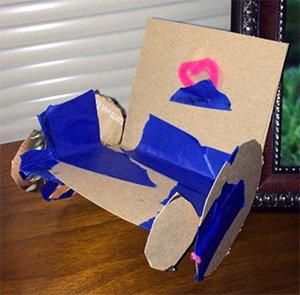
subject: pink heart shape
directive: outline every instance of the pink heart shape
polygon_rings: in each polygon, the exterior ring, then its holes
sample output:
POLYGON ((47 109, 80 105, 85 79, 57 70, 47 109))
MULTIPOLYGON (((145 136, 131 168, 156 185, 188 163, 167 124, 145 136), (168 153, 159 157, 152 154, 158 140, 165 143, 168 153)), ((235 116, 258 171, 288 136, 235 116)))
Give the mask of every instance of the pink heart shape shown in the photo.
POLYGON ((196 82, 192 80, 190 76, 192 75, 194 76, 198 75, 202 72, 206 72, 209 74, 209 78, 212 82, 216 88, 217 88, 219 80, 219 67, 217 63, 212 59, 208 58, 204 58, 200 60, 199 60, 184 62, 179 66, 178 71, 178 75, 182 85, 186 87, 194 85, 196 82))

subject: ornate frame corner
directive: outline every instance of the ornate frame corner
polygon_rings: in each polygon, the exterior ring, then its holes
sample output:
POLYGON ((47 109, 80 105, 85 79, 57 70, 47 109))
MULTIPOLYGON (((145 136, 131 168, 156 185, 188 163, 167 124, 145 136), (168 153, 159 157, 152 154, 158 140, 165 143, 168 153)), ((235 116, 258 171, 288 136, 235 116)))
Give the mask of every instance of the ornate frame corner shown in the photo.
MULTIPOLYGON (((280 83, 277 93, 272 120, 269 129, 264 152, 265 163, 264 163, 260 185, 253 204, 253 209, 262 210, 277 210, 299 211, 300 205, 300 167, 292 166, 280 166, 280 160, 282 109, 282 83, 280 83)), ((286 6, 286 0, 270 0, 266 1, 260 0, 232 0, 231 23, 231 31, 251 36, 255 36, 283 42, 285 38, 286 6)))

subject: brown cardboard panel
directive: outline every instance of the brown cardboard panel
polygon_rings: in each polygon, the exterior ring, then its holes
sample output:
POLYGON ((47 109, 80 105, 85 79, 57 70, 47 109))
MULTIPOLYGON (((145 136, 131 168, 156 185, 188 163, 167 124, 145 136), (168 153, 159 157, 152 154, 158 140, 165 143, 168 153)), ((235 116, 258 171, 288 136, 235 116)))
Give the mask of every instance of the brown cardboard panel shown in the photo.
POLYGON ((148 174, 152 181, 157 184, 157 188, 143 186, 120 180, 114 178, 89 171, 70 165, 64 163, 60 163, 52 168, 51 173, 68 186, 97 205, 118 216, 128 221, 138 225, 157 215, 164 206, 160 203, 168 196, 170 191, 176 184, 176 182, 150 169, 147 169, 148 174))
POLYGON ((220 194, 223 186, 226 181, 229 183, 236 183, 243 178, 245 185, 245 198, 246 206, 242 208, 230 227, 217 249, 206 271, 205 276, 207 276, 213 272, 222 261, 229 251, 233 243, 240 231, 249 213, 256 193, 260 178, 262 166, 263 164, 262 151, 261 147, 256 140, 252 140, 241 145, 232 165, 228 164, 225 164, 218 176, 212 188, 206 201, 200 223, 204 220, 210 208, 215 200, 220 194))
POLYGON ((154 19, 149 19, 148 25, 138 67, 132 88, 128 115, 122 145, 126 149, 133 149, 139 142, 145 123, 148 119, 150 113, 186 131, 197 138, 201 144, 206 145, 231 153, 236 146, 251 139, 256 139, 263 147, 272 111, 276 91, 279 81, 288 45, 263 39, 191 25, 154 19), (212 110, 169 102, 171 96, 181 85, 177 76, 177 70, 181 62, 197 58, 209 57, 215 59, 220 66, 221 74, 221 83, 218 88, 229 97, 232 103, 232 111, 212 110))
POLYGON ((104 145, 109 146, 115 146, 120 144, 122 137, 123 133, 123 129, 125 121, 125 113, 121 107, 111 98, 103 95, 96 91, 95 95, 96 103, 98 118, 99 118, 100 134, 101 141, 104 145))
POLYGON ((192 242, 198 229, 199 217, 193 206, 189 201, 177 194, 176 193, 156 218, 152 226, 145 248, 145 254, 149 264, 152 268, 163 271, 175 266, 192 242))

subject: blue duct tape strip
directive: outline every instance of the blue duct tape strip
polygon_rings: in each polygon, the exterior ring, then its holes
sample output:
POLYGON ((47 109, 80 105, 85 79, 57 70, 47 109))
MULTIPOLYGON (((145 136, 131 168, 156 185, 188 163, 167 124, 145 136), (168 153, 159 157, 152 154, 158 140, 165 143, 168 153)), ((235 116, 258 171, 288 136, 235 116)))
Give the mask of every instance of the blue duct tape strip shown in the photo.
POLYGON ((231 164, 232 164, 235 158, 235 156, 236 156, 239 149, 239 146, 237 146, 232 153, 229 158, 227 162, 231 164))
POLYGON ((207 195, 218 173, 226 161, 230 158, 229 154, 209 147, 201 146, 197 139, 180 129, 152 115, 151 114, 144 128, 141 141, 135 149, 131 151, 123 151, 128 155, 139 162, 177 181, 181 184, 194 190, 199 192, 203 195, 207 195))
POLYGON ((27 179, 31 174, 36 175, 48 180, 52 180, 50 181, 62 184, 55 176, 48 171, 59 162, 54 158, 54 157, 49 149, 44 149, 42 150, 30 150, 21 155, 20 174, 23 179, 27 179))
POLYGON ((178 183, 170 192, 167 198, 162 201, 161 203, 162 205, 166 205, 170 199, 174 196, 175 193, 179 193, 180 195, 181 196, 188 200, 194 207, 199 217, 200 216, 201 216, 204 206, 206 198, 206 196, 201 194, 201 193, 191 189, 183 185, 178 183))
POLYGON ((240 180, 237 184, 230 184, 226 183, 223 187, 221 194, 214 202, 205 219, 199 228, 197 233, 195 245, 195 254, 201 259, 201 263, 197 265, 197 273, 195 276, 196 281, 202 280, 209 264, 216 250, 230 226, 240 211, 245 206, 244 185, 244 181, 240 180))
POLYGON ((59 185, 57 182, 49 181, 47 181, 40 189, 42 197, 47 201, 51 201, 50 197, 51 195, 56 189, 59 185))
MULTIPOLYGON (((161 202, 162 205, 167 205, 167 204, 172 197, 177 193, 179 193, 181 197, 183 197, 189 201, 192 204, 196 211, 199 217, 201 216, 204 206, 206 198, 207 197, 203 195, 199 192, 193 190, 185 186, 178 183, 175 187, 171 189, 167 198, 166 198, 162 201, 161 202)), ((138 225, 141 227, 147 230, 151 230, 154 221, 156 216, 155 216, 140 224, 138 225)), ((159 214, 159 212, 156 213, 159 214)))
POLYGON ((40 151, 29 151, 22 156, 21 171, 28 173, 33 173, 54 181, 52 174, 47 172, 59 162, 63 162, 91 171, 134 183, 152 187, 156 186, 150 179, 147 174, 146 170, 130 160, 128 156, 122 153, 116 152, 102 145, 100 138, 100 133, 94 92, 92 90, 72 100, 56 106, 51 106, 39 116, 39 119, 47 145, 47 149, 40 151))
POLYGON ((148 230, 150 231, 152 227, 154 221, 156 217, 157 216, 153 217, 152 217, 147 220, 144 222, 138 225, 144 229, 148 230))
MULTIPOLYGON (((41 188, 41 194, 44 199, 49 202, 49 201, 54 200, 49 197, 53 194, 60 184, 56 182, 51 181, 47 181, 41 188)), ((61 199, 68 198, 74 195, 75 194, 74 190, 70 189, 69 189, 58 197, 59 198, 53 199, 56 200, 61 199)))
POLYGON ((225 110, 230 111, 231 109, 231 103, 227 96, 217 90, 212 82, 208 79, 209 80, 203 80, 191 86, 187 87, 180 88, 170 99, 170 101, 189 105, 194 106, 213 109, 225 110))
POLYGON ((100 145, 100 136, 98 119, 94 91, 91 90, 69 101, 58 105, 50 106, 41 114, 38 117, 48 148, 57 159, 62 159, 68 156, 76 154, 80 154, 90 150, 96 148, 100 145))
POLYGON ((119 179, 131 182, 137 184, 152 187, 156 187, 156 184, 151 181, 145 169, 142 168, 137 164, 131 161, 127 155, 120 153, 118 153, 105 147, 95 149, 85 153, 86 154, 75 155, 65 158, 64 162, 71 164, 78 167, 92 171, 98 173, 106 175, 119 179))
POLYGON ((76 193, 74 190, 70 189, 68 191, 62 194, 59 198, 59 199, 63 199, 71 197, 76 193))
MULTIPOLYGON (((189 188, 179 183, 175 186, 175 187, 171 189, 167 197, 162 201, 161 202, 162 205, 167 205, 167 204, 171 198, 176 194, 174 193, 179 193, 182 197, 186 198, 189 202, 191 202, 195 209, 199 217, 202 215, 203 210, 207 196, 208 195, 204 195, 199 192, 189 188)), ((145 229, 150 231, 151 229, 156 216, 155 216, 140 224, 138 225, 141 227, 145 229)), ((239 147, 236 147, 232 154, 230 156, 227 162, 231 164, 232 164, 239 149, 239 147)), ((159 211, 156 213, 159 214, 159 211)), ((222 164, 221 162, 220 165, 222 164)))

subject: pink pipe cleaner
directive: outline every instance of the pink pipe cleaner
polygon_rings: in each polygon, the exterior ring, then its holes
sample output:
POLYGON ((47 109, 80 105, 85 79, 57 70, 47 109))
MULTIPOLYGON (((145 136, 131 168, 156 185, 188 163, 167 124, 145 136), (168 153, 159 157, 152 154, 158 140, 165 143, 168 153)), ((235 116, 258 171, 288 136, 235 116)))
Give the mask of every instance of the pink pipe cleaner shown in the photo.
POLYGON ((201 262, 201 258, 193 252, 191 254, 191 259, 195 261, 196 264, 200 264, 201 262))
POLYGON ((179 66, 178 71, 178 75, 182 85, 186 87, 191 86, 195 84, 195 81, 192 80, 190 76, 192 75, 195 76, 201 73, 202 72, 206 72, 209 74, 209 78, 212 82, 216 88, 217 88, 219 80, 219 67, 218 65, 213 59, 209 58, 204 58, 200 60, 199 60, 184 62, 179 66))

